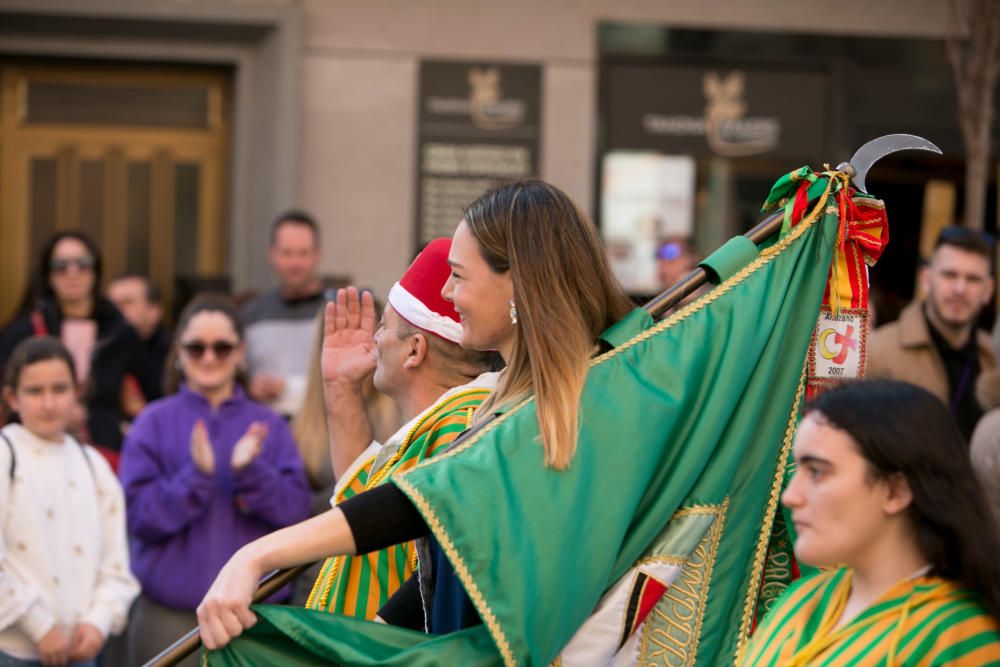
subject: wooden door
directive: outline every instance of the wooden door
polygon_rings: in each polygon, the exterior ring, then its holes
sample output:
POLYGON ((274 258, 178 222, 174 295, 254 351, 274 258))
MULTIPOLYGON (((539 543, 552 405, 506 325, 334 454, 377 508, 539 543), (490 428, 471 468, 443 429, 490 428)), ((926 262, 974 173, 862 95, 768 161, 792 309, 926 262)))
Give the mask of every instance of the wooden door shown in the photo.
POLYGON ((80 230, 93 239, 102 252, 104 283, 124 272, 147 275, 161 288, 169 313, 177 275, 219 275, 226 272, 226 214, 229 97, 228 72, 216 70, 23 64, 0 62, 0 323, 8 319, 26 287, 41 246, 54 231, 80 230))

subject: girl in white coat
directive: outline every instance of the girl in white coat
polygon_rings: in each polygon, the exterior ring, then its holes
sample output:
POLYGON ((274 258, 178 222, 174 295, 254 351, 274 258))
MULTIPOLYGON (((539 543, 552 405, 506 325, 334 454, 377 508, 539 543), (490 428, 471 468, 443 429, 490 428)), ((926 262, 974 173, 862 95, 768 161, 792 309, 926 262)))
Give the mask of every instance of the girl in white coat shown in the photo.
POLYGON ((74 366, 68 352, 56 338, 38 337, 22 341, 11 355, 5 368, 3 398, 20 423, 10 423, 0 431, 0 658, 0 667, 31 665, 93 666, 110 633, 120 632, 125 624, 129 607, 140 587, 130 571, 126 541, 123 493, 114 473, 96 450, 81 444, 65 432, 77 401, 74 366))

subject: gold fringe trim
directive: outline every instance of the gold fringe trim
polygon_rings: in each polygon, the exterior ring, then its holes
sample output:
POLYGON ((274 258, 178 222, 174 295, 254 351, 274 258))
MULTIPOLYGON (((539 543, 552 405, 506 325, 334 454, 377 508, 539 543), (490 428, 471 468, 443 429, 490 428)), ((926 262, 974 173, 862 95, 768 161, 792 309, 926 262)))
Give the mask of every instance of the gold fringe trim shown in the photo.
POLYGON ((808 361, 808 355, 801 373, 799 384, 788 420, 776 471, 772 482, 772 486, 753 562, 753 566, 738 639, 734 665, 738 665, 749 639, 749 631, 757 601, 757 595, 762 576, 775 515, 780 497, 789 453, 797 426, 797 419, 805 389, 808 361))
POLYGON ((456 573, 491 634, 504 662, 507 667, 516 667, 516 663, 508 640, 492 610, 474 581, 464 560, 460 555, 431 506, 418 490, 405 480, 405 475, 395 479, 394 483, 409 496, 425 519, 428 525, 455 569, 456 573))

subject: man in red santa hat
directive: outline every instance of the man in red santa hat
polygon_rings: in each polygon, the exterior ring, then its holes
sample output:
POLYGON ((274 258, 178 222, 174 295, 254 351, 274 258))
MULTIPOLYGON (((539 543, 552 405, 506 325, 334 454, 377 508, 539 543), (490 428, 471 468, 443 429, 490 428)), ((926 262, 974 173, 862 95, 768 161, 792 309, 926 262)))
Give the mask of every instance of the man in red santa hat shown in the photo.
MULTIPOLYGON (((458 344, 463 329, 453 305, 440 295, 451 270, 447 262, 451 241, 442 237, 429 243, 390 291, 386 307, 376 330, 374 301, 371 294, 352 288, 338 290, 336 303, 326 304, 322 361, 332 460, 337 482, 333 506, 442 451, 467 427, 473 412, 496 385, 497 373, 490 372, 497 355, 462 349, 458 344), (364 383, 373 373, 375 386, 395 401, 407 423, 384 443, 375 442, 362 395, 364 383)), ((417 568, 417 546, 410 542, 360 556, 340 556, 326 560, 305 606, 370 620, 417 568)))

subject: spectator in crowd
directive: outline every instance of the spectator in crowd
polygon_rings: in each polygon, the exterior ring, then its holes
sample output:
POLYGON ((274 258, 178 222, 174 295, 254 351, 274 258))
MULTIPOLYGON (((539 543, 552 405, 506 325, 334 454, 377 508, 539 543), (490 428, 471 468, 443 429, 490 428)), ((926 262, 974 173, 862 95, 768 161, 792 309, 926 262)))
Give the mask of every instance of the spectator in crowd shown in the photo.
POLYGON ((976 386, 976 396, 981 406, 986 412, 975 428, 970 443, 970 451, 973 468, 985 492, 998 526, 1000 528, 1000 369, 992 369, 985 372, 980 376, 976 386))
POLYGON ((0 665, 60 665, 93 666, 110 633, 120 633, 140 586, 130 571, 126 542, 124 500, 121 487, 107 462, 92 448, 74 439, 67 431, 76 407, 76 367, 68 351, 57 339, 48 336, 28 338, 17 345, 9 356, 4 375, 3 398, 19 419, 0 430, 0 538, 0 665))
POLYGON ((898 320, 880 327, 872 335, 869 348, 867 376, 902 380, 925 388, 948 405, 964 437, 969 438, 982 413, 975 397, 974 387, 980 373, 997 365, 989 334, 976 328, 981 310, 993 295, 994 281, 992 275, 993 243, 983 233, 960 227, 942 229, 929 263, 920 270, 920 287, 926 298, 913 301, 902 312, 898 320))
MULTIPOLYGON (((181 314, 168 367, 167 387, 178 387, 176 393, 150 404, 136 419, 126 438, 120 475, 125 490, 133 569, 143 587, 128 630, 128 665, 145 663, 196 623, 194 609, 223 564, 239 547, 273 530, 308 518, 309 492, 297 447, 283 418, 247 397, 241 384, 239 369, 244 357, 243 329, 235 309, 226 298, 208 295, 194 299, 181 314)), ((277 598, 285 600, 290 592, 286 588, 277 598)))
POLYGON ((87 237, 77 232, 59 232, 43 248, 34 276, 17 315, 0 336, 0 369, 4 366, 14 346, 21 341, 32 336, 52 335, 60 339, 72 355, 80 389, 81 407, 68 429, 85 441, 97 446, 116 468, 123 435, 122 426, 128 417, 122 407, 122 390, 125 377, 130 374, 136 378, 144 395, 156 395, 159 390, 152 375, 147 369, 139 337, 111 302, 100 295, 101 262, 96 247, 87 237))
MULTIPOLYGON (((337 505, 442 452, 468 425, 473 412, 496 386, 498 373, 489 372, 497 358, 496 353, 463 349, 457 342, 463 333, 460 318, 453 305, 442 297, 442 290, 452 272, 447 260, 452 241, 442 238, 431 241, 414 260, 400 281, 392 287, 379 326, 375 328, 375 309, 371 295, 352 288, 338 290, 336 303, 327 305, 322 360, 324 390, 329 418, 331 458, 338 482, 332 504, 337 505), (393 399, 407 423, 385 441, 373 438, 372 417, 362 399, 365 385, 373 380, 376 387, 393 399)), ((337 557, 326 560, 306 607, 352 616, 372 619, 406 580, 416 581, 417 546, 412 541, 361 557, 337 557)))
POLYGON ((126 384, 127 395, 122 396, 129 417, 135 417, 146 403, 161 397, 163 384, 163 372, 171 341, 170 333, 163 325, 164 309, 159 289, 148 277, 136 274, 124 274, 112 281, 107 290, 107 295, 137 333, 142 342, 143 362, 152 376, 151 383, 158 391, 150 396, 144 395, 134 379, 126 384))
POLYGON ((793 584, 779 599, 755 633, 739 664, 754 667, 914 665, 968 667, 1000 664, 1000 570, 996 565, 1000 539, 968 460, 966 444, 944 404, 925 389, 906 383, 882 380, 849 383, 823 393, 807 408, 792 445, 797 468, 781 499, 791 511, 796 534, 794 549, 799 562, 827 569, 793 584))
POLYGON ((663 238, 656 252, 657 272, 660 285, 663 290, 670 288, 696 267, 697 259, 690 241, 687 237, 677 236, 663 238))
POLYGON ((278 216, 272 227, 268 260, 278 279, 278 287, 246 303, 242 312, 247 332, 247 352, 250 374, 249 392, 256 400, 266 403, 285 416, 295 415, 302 403, 306 384, 308 355, 304 351, 312 349, 313 319, 324 303, 324 288, 316 273, 320 257, 320 239, 318 225, 311 216, 301 211, 288 211, 278 216))

